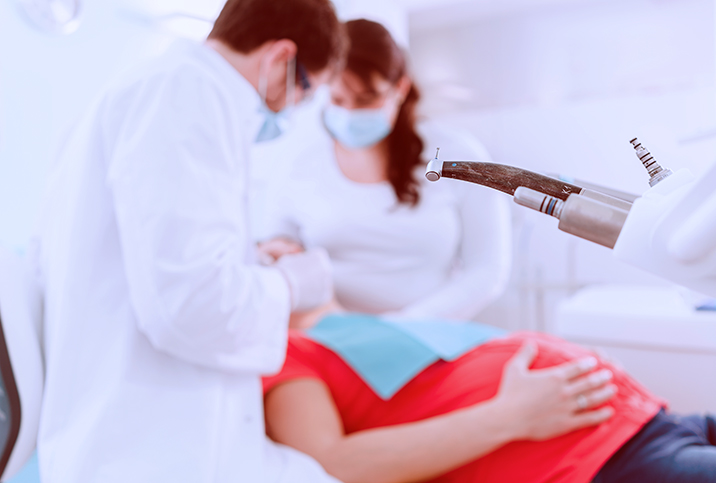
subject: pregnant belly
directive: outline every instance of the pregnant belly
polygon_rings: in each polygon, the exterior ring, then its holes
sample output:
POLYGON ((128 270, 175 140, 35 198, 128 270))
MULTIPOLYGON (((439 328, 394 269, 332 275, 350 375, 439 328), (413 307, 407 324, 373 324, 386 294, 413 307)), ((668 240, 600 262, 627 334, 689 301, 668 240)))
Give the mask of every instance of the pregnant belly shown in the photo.
MULTIPOLYGON (((488 482, 588 482, 611 455, 655 415, 665 402, 654 396, 626 373, 601 359, 596 370, 606 367, 614 373, 613 383, 618 387, 618 393, 610 403, 615 409, 615 416, 602 425, 577 431, 546 441, 520 441, 511 443, 490 454, 437 479, 433 483, 488 482)), ((497 394, 504 365, 527 340, 537 342, 538 355, 531 369, 538 369, 554 366, 573 359, 593 355, 586 348, 543 334, 522 332, 484 344, 454 362, 439 362, 427 368, 393 398, 396 406, 405 405, 414 409, 393 414, 389 420, 381 421, 381 425, 395 424, 428 418, 490 399, 497 394)))

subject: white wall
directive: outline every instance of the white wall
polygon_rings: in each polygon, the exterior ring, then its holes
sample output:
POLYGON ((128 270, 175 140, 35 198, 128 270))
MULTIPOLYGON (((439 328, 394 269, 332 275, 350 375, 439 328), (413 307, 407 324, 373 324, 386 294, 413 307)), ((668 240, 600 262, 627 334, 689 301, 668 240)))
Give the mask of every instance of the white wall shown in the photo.
POLYGON ((26 21, 15 0, 0 0, 0 243, 21 249, 33 233, 44 184, 51 160, 70 127, 100 93, 105 85, 116 76, 166 48, 172 39, 171 35, 164 34, 138 13, 132 0, 91 0, 83 2, 82 23, 75 33, 65 36, 41 32, 26 21))
MULTIPOLYGON (((716 157, 716 55, 714 2, 710 0, 657 1, 643 0, 554 2, 545 8, 526 8, 508 13, 489 14, 466 7, 464 15, 453 5, 451 21, 442 18, 434 27, 420 15, 412 15, 411 50, 415 71, 426 96, 425 113, 449 126, 465 127, 484 143, 496 161, 537 171, 563 174, 639 194, 648 188, 647 177, 628 141, 637 135, 661 163, 673 169, 685 167, 701 173, 716 157)), ((515 270, 510 291, 480 318, 512 328, 549 329, 553 306, 580 286, 597 282, 625 281, 659 284, 665 282, 613 260, 609 250, 558 232, 556 220, 515 205, 515 270)))

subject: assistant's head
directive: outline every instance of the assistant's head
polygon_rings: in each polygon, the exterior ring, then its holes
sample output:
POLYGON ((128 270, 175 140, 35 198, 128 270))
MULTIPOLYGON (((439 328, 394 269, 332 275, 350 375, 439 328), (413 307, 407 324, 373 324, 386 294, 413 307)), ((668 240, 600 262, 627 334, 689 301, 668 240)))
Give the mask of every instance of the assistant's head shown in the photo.
POLYGON ((287 84, 287 75, 295 70, 295 103, 299 101, 317 85, 328 80, 331 74, 342 65, 347 42, 344 27, 337 18, 331 0, 228 0, 217 19, 209 36, 209 41, 217 41, 234 52, 249 57, 253 64, 245 62, 239 70, 246 77, 263 93, 267 105, 274 111, 278 111, 286 104, 287 84))
POLYGON ((423 147, 422 141, 415 131, 416 110, 419 94, 408 74, 406 54, 396 43, 386 28, 377 22, 362 19, 346 22, 346 29, 350 44, 344 70, 330 82, 331 102, 324 113, 324 124, 335 140, 344 147, 351 149, 363 149, 382 144, 387 148, 388 155, 387 176, 400 202, 415 205, 419 201, 418 183, 414 175, 415 167, 422 163, 420 157, 423 147))

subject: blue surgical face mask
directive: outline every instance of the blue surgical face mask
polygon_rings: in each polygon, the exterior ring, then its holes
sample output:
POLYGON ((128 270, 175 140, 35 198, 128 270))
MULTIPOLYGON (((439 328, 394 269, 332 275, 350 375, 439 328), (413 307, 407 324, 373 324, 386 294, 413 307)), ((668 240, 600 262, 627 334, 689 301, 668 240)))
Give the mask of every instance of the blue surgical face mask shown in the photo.
POLYGON ((273 140, 281 136, 287 130, 290 123, 290 108, 285 108, 278 112, 274 112, 264 103, 261 108, 261 112, 264 116, 264 121, 255 139, 255 143, 259 143, 273 140))
POLYGON ((284 108, 277 112, 270 109, 266 102, 268 74, 263 72, 259 75, 258 90, 262 101, 261 108, 261 112, 264 116, 264 122, 255 139, 257 143, 268 141, 275 139, 285 132, 289 124, 289 119, 294 107, 295 95, 294 97, 296 73, 296 61, 295 57, 288 61, 287 68, 286 93, 286 102, 284 108))
POLYGON ((388 109, 386 107, 374 109, 346 109, 330 103, 325 109, 323 115, 323 121, 326 128, 332 137, 343 146, 352 149, 366 148, 374 145, 386 138, 392 130, 388 109))

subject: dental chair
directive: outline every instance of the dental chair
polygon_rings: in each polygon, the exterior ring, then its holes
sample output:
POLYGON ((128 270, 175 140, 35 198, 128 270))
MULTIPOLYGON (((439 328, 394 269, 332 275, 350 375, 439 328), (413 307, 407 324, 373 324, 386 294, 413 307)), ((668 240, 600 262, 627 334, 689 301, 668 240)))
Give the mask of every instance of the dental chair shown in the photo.
POLYGON ((42 302, 39 288, 30 269, 22 258, 0 247, 0 481, 5 482, 21 470, 32 455, 36 445, 39 419, 44 382, 44 366, 41 340, 42 302))

